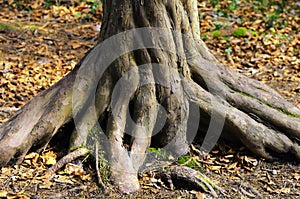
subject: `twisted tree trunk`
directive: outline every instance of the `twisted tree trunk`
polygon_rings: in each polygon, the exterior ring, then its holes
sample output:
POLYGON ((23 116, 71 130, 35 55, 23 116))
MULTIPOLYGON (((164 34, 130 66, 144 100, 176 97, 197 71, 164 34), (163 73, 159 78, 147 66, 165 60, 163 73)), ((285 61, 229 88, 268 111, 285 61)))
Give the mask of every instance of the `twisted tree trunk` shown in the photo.
POLYGON ((67 76, 31 100, 12 118, 0 128, 0 165, 20 163, 29 150, 42 150, 61 127, 71 122, 75 124, 75 128, 71 135, 69 148, 92 145, 96 141, 100 143, 110 162, 112 176, 122 192, 132 192, 138 190, 137 172, 144 162, 148 148, 151 145, 162 147, 176 155, 181 155, 187 152, 189 143, 194 139, 197 130, 208 129, 202 148, 206 153, 212 148, 222 132, 225 138, 241 142, 257 155, 271 160, 274 154, 292 154, 300 160, 300 110, 285 100, 271 88, 258 81, 245 77, 220 64, 209 51, 200 38, 199 22, 196 0, 154 0, 150 1, 138 0, 103 0, 104 13, 99 44, 93 48, 67 76), (198 129, 200 114, 211 121, 198 129))

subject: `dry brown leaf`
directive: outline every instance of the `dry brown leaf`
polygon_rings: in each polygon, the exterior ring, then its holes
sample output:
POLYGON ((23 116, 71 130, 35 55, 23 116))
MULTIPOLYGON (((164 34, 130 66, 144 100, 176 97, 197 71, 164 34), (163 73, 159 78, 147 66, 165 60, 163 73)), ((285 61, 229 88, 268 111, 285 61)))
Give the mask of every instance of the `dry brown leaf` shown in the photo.
POLYGON ((231 164, 227 167, 228 170, 232 170, 236 169, 238 162, 235 162, 231 164))
POLYGON ((50 152, 47 152, 41 155, 41 158, 44 163, 44 164, 49 165, 54 165, 56 162, 56 158, 57 158, 56 154, 52 151, 48 151, 50 152))
POLYGON ((0 198, 6 198, 8 194, 8 192, 4 190, 0 190, 0 198))
POLYGON ((283 188, 279 190, 274 191, 279 194, 283 193, 288 194, 286 193, 290 193, 290 188, 283 188))
POLYGON ((298 173, 293 173, 292 175, 294 179, 299 180, 300 178, 300 174, 298 173))
POLYGON ((71 175, 75 175, 80 176, 86 173, 85 172, 80 166, 79 166, 75 164, 69 163, 67 164, 66 165, 64 171, 64 173, 71 175))
POLYGON ((219 170, 223 167, 219 166, 208 166, 210 170, 215 171, 219 170))

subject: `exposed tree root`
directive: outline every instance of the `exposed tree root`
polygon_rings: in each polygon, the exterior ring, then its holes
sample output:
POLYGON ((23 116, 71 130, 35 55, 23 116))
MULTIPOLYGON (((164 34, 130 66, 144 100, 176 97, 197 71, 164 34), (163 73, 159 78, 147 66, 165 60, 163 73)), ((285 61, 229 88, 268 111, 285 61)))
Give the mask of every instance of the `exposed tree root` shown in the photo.
POLYGON ((43 92, 30 101, 11 118, 5 124, 0 127, 0 152, 2 155, 0 159, 0 165, 20 163, 30 149, 38 151, 46 147, 53 136, 57 133, 58 129, 71 119, 71 112, 72 108, 71 104, 72 90, 68 89, 72 83, 76 73, 76 68, 75 70, 52 87, 43 92))
MULTIPOLYGON (((294 135, 298 137, 289 137, 283 133, 275 129, 271 126, 257 121, 251 117, 247 113, 243 112, 232 106, 224 100, 220 100, 203 89, 193 82, 191 81, 186 82, 187 93, 191 98, 191 100, 195 102, 199 105, 201 109, 209 113, 213 111, 217 112, 221 115, 226 115, 225 127, 227 127, 230 129, 227 129, 231 136, 234 135, 238 139, 252 151, 256 154, 260 156, 264 157, 268 159, 273 159, 272 155, 267 152, 269 151, 273 151, 277 153, 293 153, 296 157, 300 157, 299 145, 296 140, 300 138, 300 133, 294 135), (213 107, 211 101, 215 102, 213 107)), ((295 118, 296 122, 295 128, 299 123, 299 118, 295 118)))
POLYGON ((55 173, 61 168, 68 163, 69 163, 77 159, 77 158, 85 156, 89 154, 91 152, 88 149, 84 148, 79 148, 74 151, 68 154, 62 158, 55 164, 47 170, 45 175, 50 177, 55 173))
MULTIPOLYGON (((47 178, 47 180, 50 180, 55 173, 64 166, 69 163, 79 158, 80 157, 84 157, 91 153, 90 152, 88 149, 84 148, 79 148, 75 150, 67 154, 67 155, 62 158, 55 164, 46 171, 45 175, 47 178)), ((95 144, 95 154, 96 170, 98 182, 98 184, 101 188, 102 192, 104 195, 108 195, 108 191, 107 188, 103 182, 100 174, 99 167, 99 147, 97 141, 95 144)))
POLYGON ((259 191, 257 190, 252 186, 248 183, 237 183, 239 191, 244 195, 251 198, 260 198, 260 199, 264 197, 259 193, 259 191))
POLYGON ((224 195, 226 192, 221 188, 216 185, 200 172, 188 167, 184 166, 171 166, 171 167, 166 169, 166 170, 161 171, 161 176, 164 181, 168 182, 171 189, 178 188, 192 189, 205 191, 205 192, 209 193, 216 198, 218 197, 217 190, 220 194, 224 195))

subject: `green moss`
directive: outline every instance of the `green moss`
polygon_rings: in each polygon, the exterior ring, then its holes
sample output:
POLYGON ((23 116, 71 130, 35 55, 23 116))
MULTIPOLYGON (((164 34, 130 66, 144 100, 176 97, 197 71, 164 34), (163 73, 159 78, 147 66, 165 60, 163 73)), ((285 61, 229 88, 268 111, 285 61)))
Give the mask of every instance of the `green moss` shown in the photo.
POLYGON ((20 21, 15 21, 17 22, 12 22, 17 25, 22 25, 27 23, 28 22, 20 21))
POLYGON ((34 30, 39 28, 39 26, 35 25, 27 25, 23 22, 14 22, 13 25, 4 24, 0 23, 0 30, 10 30, 15 31, 30 30, 34 30))
POLYGON ((281 107, 279 107, 278 110, 283 113, 289 116, 289 117, 298 118, 299 118, 299 115, 294 113, 292 113, 281 107))
POLYGON ((299 115, 294 113, 289 112, 289 111, 282 107, 275 107, 270 104, 266 103, 266 102, 261 100, 261 99, 256 98, 253 96, 247 93, 240 91, 236 89, 235 91, 239 93, 244 96, 255 99, 269 107, 273 108, 281 112, 290 117, 297 118, 299 118, 299 115))
POLYGON ((239 28, 233 31, 232 36, 239 37, 245 37, 249 34, 251 34, 253 36, 258 36, 258 33, 252 30, 244 28, 245 27, 239 27, 239 28))
POLYGON ((0 22, 0 30, 14 30, 14 31, 18 30, 18 28, 14 26, 12 26, 5 24, 1 24, 0 22))
POLYGON ((216 30, 212 32, 212 36, 215 37, 219 37, 221 34, 220 30, 216 30))
POLYGON ((238 93, 242 95, 256 100, 265 105, 269 107, 277 110, 281 112, 290 117, 297 118, 299 118, 300 116, 297 114, 290 112, 284 108, 282 107, 274 107, 273 105, 266 102, 249 94, 249 93, 244 92, 232 87, 232 85, 228 83, 225 82, 226 85, 233 90, 238 93))
POLYGON ((247 36, 247 29, 243 27, 239 27, 239 28, 233 31, 232 35, 236 37, 243 37, 247 36))

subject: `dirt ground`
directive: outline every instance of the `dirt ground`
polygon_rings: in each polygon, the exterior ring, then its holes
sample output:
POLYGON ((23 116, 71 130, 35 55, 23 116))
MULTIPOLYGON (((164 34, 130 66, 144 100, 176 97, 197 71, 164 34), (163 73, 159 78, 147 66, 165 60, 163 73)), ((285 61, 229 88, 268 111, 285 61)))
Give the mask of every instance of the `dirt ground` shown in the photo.
MULTIPOLYGON (((28 5, 21 1, 0 1, 0 124, 5 122, 11 115, 35 95, 52 85, 72 69, 85 53, 96 43, 101 23, 100 19, 102 14, 101 4, 95 4, 96 1, 83 1, 79 4, 69 0, 64 4, 44 4, 48 1, 37 1, 28 5)), ((203 1, 199 3, 202 37, 208 46, 221 62, 235 70, 266 83, 275 89, 293 104, 300 107, 300 1, 266 1, 274 4, 240 0, 236 4, 226 1, 203 1), (219 3, 214 6, 214 2, 219 3)), ((103 196, 96 182, 94 165, 85 164, 81 167, 71 164, 61 170, 48 183, 43 176, 46 169, 57 161, 61 155, 54 148, 49 148, 41 154, 29 154, 21 165, 13 167, 3 167, 0 171, 0 198, 177 198, 211 198, 209 194, 199 191, 182 189, 170 190, 166 184, 161 181, 155 172, 149 172, 141 174, 140 179, 142 190, 132 195, 122 195, 109 184, 108 187, 110 191, 109 196, 103 196)), ((232 146, 221 142, 206 158, 197 161, 196 169, 199 169, 217 185, 227 191, 225 194, 219 194, 219 198, 300 198, 300 163, 290 157, 280 157, 276 162, 268 162, 255 156, 241 146, 232 146)), ((105 184, 109 182, 104 178, 105 184)), ((195 144, 195 148, 200 147, 195 144)))

